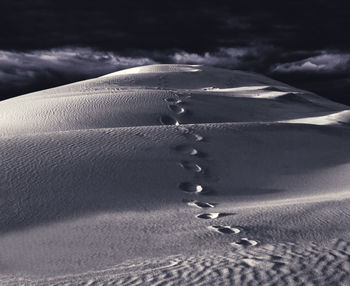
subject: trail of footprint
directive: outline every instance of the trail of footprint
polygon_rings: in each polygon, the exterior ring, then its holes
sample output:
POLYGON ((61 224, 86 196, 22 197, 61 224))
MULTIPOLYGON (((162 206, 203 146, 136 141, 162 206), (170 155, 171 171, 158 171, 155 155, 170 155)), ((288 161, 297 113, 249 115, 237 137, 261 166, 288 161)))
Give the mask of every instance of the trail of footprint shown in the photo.
MULTIPOLYGON (((181 98, 184 99, 190 98, 192 96, 185 96, 175 93, 176 98, 168 98, 164 99, 168 104, 168 109, 172 112, 179 115, 184 113, 186 110, 179 104, 183 104, 181 98)), ((207 192, 202 185, 189 182, 181 182, 178 187, 186 193, 203 194, 207 192)), ((237 234, 241 232, 241 229, 225 225, 213 225, 208 227, 208 229, 224 234, 237 234)), ((190 145, 179 145, 174 148, 177 152, 192 156, 204 155, 190 145)), ((192 131, 191 129, 181 125, 178 129, 182 134, 188 138, 192 138, 196 142, 200 142, 204 140, 204 137, 192 131)), ((183 168, 200 174, 203 170, 201 166, 193 162, 187 161, 182 161, 178 164, 183 168)), ((242 238, 237 242, 232 242, 231 246, 246 247, 258 245, 257 241, 246 238, 242 238)), ((214 219, 233 214, 225 213, 214 212, 210 213, 204 213, 196 215, 197 218, 204 219, 214 219)), ((190 206, 201 208, 212 208, 216 206, 214 204, 195 200, 187 201, 183 200, 190 206)), ((164 114, 160 119, 161 123, 165 125, 179 125, 179 122, 174 118, 164 114)))
POLYGON ((186 161, 181 161, 179 164, 183 169, 192 171, 196 173, 199 173, 203 171, 202 167, 199 166, 199 165, 192 162, 186 161))
POLYGON ((214 219, 230 215, 234 215, 230 213, 203 213, 201 214, 200 214, 196 216, 197 218, 206 219, 214 219))
POLYGON ((160 123, 163 125, 174 125, 178 126, 180 123, 177 121, 178 120, 170 116, 166 115, 162 115, 159 119, 160 123))
POLYGON ((227 234, 236 234, 240 233, 240 229, 229 226, 215 225, 213 226, 208 226, 208 228, 217 232, 227 234))
MULTIPOLYGON (((190 98, 190 96, 182 97, 183 96, 175 93, 176 98, 166 98, 165 100, 168 104, 168 109, 175 114, 182 114, 186 111, 180 104, 184 102, 177 98, 190 98)), ((207 192, 205 191, 202 185, 196 184, 189 182, 182 182, 178 185, 180 189, 185 192, 198 194, 207 192)), ((240 229, 225 225, 213 225, 208 227, 208 228, 217 232, 225 234, 236 234, 240 233, 240 229)), ((196 156, 203 155, 196 149, 191 146, 185 145, 177 145, 175 150, 184 154, 192 156, 196 156)), ((196 142, 200 142, 204 140, 204 137, 194 132, 186 127, 182 126, 177 129, 185 136, 192 138, 196 142)), ((183 168, 197 173, 204 171, 201 166, 193 162, 187 161, 182 161, 178 164, 183 168)), ((196 216, 197 218, 204 219, 214 219, 233 214, 223 213, 218 213, 214 212, 212 213, 203 213, 196 216)), ((189 206, 200 208, 213 208, 215 205, 211 203, 203 202, 194 200, 186 201, 189 206)), ((160 119, 161 123, 165 125, 179 125, 179 122, 174 118, 164 114, 160 119)), ((243 238, 239 241, 230 244, 232 245, 241 246, 252 246, 257 245, 256 241, 243 238)))
POLYGON ((259 243, 258 242, 254 240, 251 240, 247 238, 242 238, 237 242, 232 242, 231 245, 236 246, 242 247, 255 246, 259 243))
POLYGON ((189 193, 205 193, 205 190, 203 186, 199 184, 194 184, 190 182, 182 182, 179 184, 179 188, 183 191, 189 193))
POLYGON ((211 203, 205 202, 194 200, 184 200, 186 199, 182 200, 188 205, 194 207, 202 209, 205 208, 214 208, 216 204, 215 203, 211 203))

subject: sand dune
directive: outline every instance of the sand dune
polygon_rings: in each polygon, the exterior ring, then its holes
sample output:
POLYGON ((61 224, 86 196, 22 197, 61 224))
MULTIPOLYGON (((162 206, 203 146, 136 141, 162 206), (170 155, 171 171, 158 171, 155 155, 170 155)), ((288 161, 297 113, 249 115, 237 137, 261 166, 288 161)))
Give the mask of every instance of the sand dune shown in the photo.
POLYGON ((3 171, 0 181, 0 285, 143 285, 281 285, 350 285, 349 239, 350 215, 350 151, 350 108, 257 74, 195 65, 153 65, 120 71, 102 77, 21 96, 0 102, 0 164, 3 171))

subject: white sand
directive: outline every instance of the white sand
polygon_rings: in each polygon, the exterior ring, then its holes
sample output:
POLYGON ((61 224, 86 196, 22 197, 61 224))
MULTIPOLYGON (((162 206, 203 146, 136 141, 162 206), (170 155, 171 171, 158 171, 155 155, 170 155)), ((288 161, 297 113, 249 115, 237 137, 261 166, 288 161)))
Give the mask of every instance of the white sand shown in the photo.
POLYGON ((350 285, 350 108, 257 74, 194 65, 152 65, 118 72, 98 78, 25 95, 0 102, 0 161, 2 173, 0 180, 0 285, 350 285))

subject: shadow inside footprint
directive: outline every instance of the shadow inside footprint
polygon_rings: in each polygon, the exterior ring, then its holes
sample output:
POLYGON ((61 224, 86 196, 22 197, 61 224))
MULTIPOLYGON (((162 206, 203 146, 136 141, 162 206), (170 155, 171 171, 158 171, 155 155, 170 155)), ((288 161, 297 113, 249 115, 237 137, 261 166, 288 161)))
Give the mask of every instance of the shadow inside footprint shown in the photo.
POLYGON ((258 242, 254 240, 251 240, 247 238, 243 238, 237 242, 230 243, 232 244, 230 245, 237 246, 244 246, 242 247, 254 246, 258 244, 258 242))
POLYGON ((171 103, 175 103, 179 100, 177 98, 173 98, 169 97, 171 98, 165 98, 164 100, 167 102, 171 103))
POLYGON ((179 125, 179 122, 174 118, 170 116, 166 115, 162 115, 159 119, 160 123, 164 125, 179 125))
POLYGON ((176 104, 169 104, 168 106, 169 110, 177 114, 181 114, 185 113, 185 109, 182 107, 176 104))
POLYGON ((194 162, 185 161, 181 161, 179 164, 183 169, 192 171, 196 173, 199 173, 203 171, 202 167, 197 164, 193 163, 194 162))
POLYGON ((184 144, 182 145, 178 145, 174 147, 174 150, 183 154, 200 157, 201 158, 207 157, 207 156, 204 152, 200 151, 193 147, 189 145, 184 144))
POLYGON ((198 184, 194 184, 190 182, 182 182, 179 184, 179 188, 183 191, 189 193, 201 193, 205 192, 205 190, 203 186, 198 184))
POLYGON ((183 191, 187 193, 199 194, 202 195, 207 196, 214 195, 217 193, 209 187, 205 186, 205 187, 199 184, 195 184, 190 182, 181 182, 178 187, 183 191))
POLYGON ((236 234, 240 233, 240 229, 229 226, 226 226, 217 225, 213 226, 209 226, 208 228, 213 230, 217 232, 219 232, 225 234, 236 234))
POLYGON ((202 213, 204 214, 200 214, 196 216, 197 218, 206 219, 213 219, 220 218, 225 216, 234 215, 234 213, 202 213))
POLYGON ((207 202, 203 202, 195 200, 191 200, 183 199, 183 202, 187 203, 190 207, 191 206, 199 208, 214 208, 216 204, 217 203, 207 202))
POLYGON ((182 152, 181 153, 194 156, 198 154, 198 150, 189 145, 178 145, 174 147, 174 150, 178 152, 182 152))

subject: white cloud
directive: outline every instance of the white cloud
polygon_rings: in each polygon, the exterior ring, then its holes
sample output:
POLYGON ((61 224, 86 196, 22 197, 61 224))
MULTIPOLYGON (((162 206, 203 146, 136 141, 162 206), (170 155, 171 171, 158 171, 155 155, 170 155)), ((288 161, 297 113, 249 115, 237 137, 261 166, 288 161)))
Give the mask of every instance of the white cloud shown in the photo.
POLYGON ((185 64, 200 64, 207 65, 228 66, 233 67, 241 65, 244 57, 255 53, 255 49, 249 47, 247 48, 222 48, 215 52, 207 52, 202 55, 195 53, 189 53, 184 51, 178 52, 171 56, 170 58, 174 63, 185 64))
POLYGON ((293 72, 329 72, 344 71, 349 69, 350 63, 350 54, 346 53, 332 53, 322 52, 320 55, 311 57, 298 61, 280 64, 275 65, 271 71, 284 73, 293 72))

